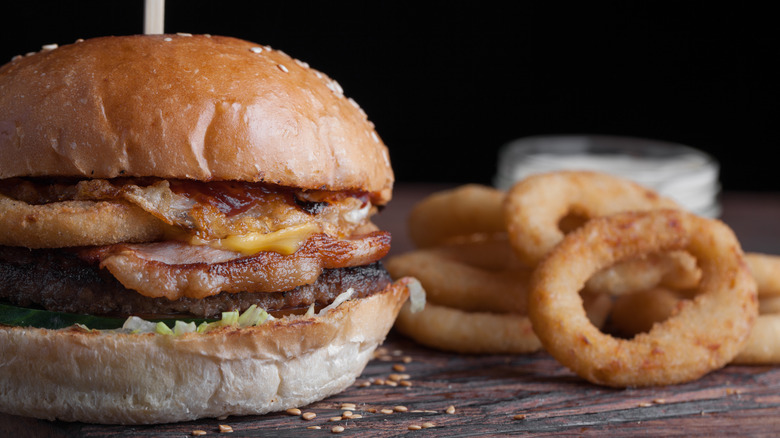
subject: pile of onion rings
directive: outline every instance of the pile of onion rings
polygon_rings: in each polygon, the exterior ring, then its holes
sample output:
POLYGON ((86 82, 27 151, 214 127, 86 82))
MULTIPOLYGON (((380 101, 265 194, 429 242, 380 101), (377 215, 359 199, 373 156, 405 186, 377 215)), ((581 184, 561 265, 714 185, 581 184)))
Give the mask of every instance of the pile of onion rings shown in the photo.
POLYGON ((530 176, 504 192, 485 186, 471 184, 433 194, 416 205, 409 218, 410 237, 418 249, 386 260, 392 276, 415 275, 428 293, 428 309, 414 314, 404 309, 395 326, 400 332, 427 346, 461 353, 529 353, 543 349, 580 376, 597 384, 620 387, 674 384, 692 380, 729 363, 752 364, 780 363, 780 299, 780 256, 752 253, 744 254, 734 233, 720 221, 699 217, 684 211, 674 202, 632 182, 597 172, 560 171, 530 176))
MULTIPOLYGON (((443 350, 469 354, 528 353, 540 350, 542 346, 531 325, 527 312, 527 297, 532 269, 518 260, 508 242, 502 214, 503 192, 489 187, 471 184, 451 190, 435 193, 415 206, 409 218, 411 239, 419 249, 386 259, 385 266, 393 277, 415 276, 426 291, 426 307, 421 311, 413 313, 406 305, 401 311, 395 325, 397 330, 424 345, 443 350)), ((610 298, 605 294, 583 291, 583 299, 590 319, 598 326, 603 325, 610 308, 610 298)))

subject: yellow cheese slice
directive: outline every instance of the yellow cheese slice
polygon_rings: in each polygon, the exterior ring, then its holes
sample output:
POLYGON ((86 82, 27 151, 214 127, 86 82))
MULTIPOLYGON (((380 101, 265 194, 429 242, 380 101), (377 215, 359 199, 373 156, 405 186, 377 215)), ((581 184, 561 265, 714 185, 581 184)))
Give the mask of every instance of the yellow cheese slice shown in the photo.
POLYGON ((292 226, 268 233, 252 232, 241 235, 232 235, 222 239, 203 239, 193 235, 190 239, 190 243, 194 245, 207 245, 215 248, 233 251, 249 256, 262 251, 272 251, 284 255, 292 254, 313 234, 319 230, 318 226, 313 223, 306 223, 292 226))

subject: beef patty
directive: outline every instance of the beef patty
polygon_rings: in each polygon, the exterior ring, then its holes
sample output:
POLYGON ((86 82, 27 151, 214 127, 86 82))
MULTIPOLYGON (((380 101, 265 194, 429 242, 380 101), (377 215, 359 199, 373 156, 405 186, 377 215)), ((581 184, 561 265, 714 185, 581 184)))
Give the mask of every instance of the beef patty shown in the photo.
POLYGON ((219 318, 222 311, 245 310, 254 303, 272 313, 307 308, 313 303, 317 306, 325 306, 337 296, 349 288, 354 288, 355 297, 365 297, 382 290, 391 283, 391 278, 380 262, 364 266, 324 270, 315 283, 297 287, 288 291, 268 293, 222 293, 202 299, 183 298, 171 301, 165 298, 149 298, 127 289, 105 270, 80 258, 73 252, 66 249, 34 249, 0 246, 0 298, 16 305, 25 306, 38 306, 53 311, 119 317, 132 316, 219 318))

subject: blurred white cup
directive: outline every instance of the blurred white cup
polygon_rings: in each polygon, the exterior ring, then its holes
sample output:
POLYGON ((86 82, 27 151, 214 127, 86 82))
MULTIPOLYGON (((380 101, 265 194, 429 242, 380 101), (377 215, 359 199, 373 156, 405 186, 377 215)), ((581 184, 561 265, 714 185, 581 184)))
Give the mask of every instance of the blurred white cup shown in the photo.
POLYGON ((532 174, 560 170, 588 170, 604 172, 635 181, 677 201, 686 209, 701 216, 714 218, 720 215, 718 196, 720 190, 719 177, 719 165, 713 157, 703 151, 684 145, 649 139, 602 135, 560 135, 556 136, 534 136, 517 139, 503 146, 499 152, 497 172, 494 181, 495 187, 506 190, 516 182, 532 174))

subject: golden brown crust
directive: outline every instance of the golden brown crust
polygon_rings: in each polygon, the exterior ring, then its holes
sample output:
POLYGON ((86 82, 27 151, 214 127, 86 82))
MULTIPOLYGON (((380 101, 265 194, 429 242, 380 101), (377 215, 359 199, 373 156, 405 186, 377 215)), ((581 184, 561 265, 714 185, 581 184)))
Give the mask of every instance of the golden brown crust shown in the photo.
POLYGON ((166 35, 136 35, 132 36, 95 38, 20 58, 0 67, 0 179, 18 176, 72 176, 94 178, 126 176, 154 176, 166 178, 261 181, 300 188, 338 190, 360 189, 377 194, 379 202, 389 201, 393 180, 387 149, 376 134, 372 124, 352 100, 346 98, 336 82, 283 53, 246 41, 225 37, 166 35))
POLYGON ((0 327, 0 412, 48 419, 117 424, 142 424, 183 421, 206 417, 258 414, 305 405, 341 391, 352 383, 372 356, 375 347, 383 341, 408 294, 405 280, 400 280, 383 291, 367 298, 347 301, 324 315, 312 318, 290 317, 243 329, 226 328, 205 334, 185 334, 177 337, 153 334, 111 334, 74 330, 58 330, 0 327))

